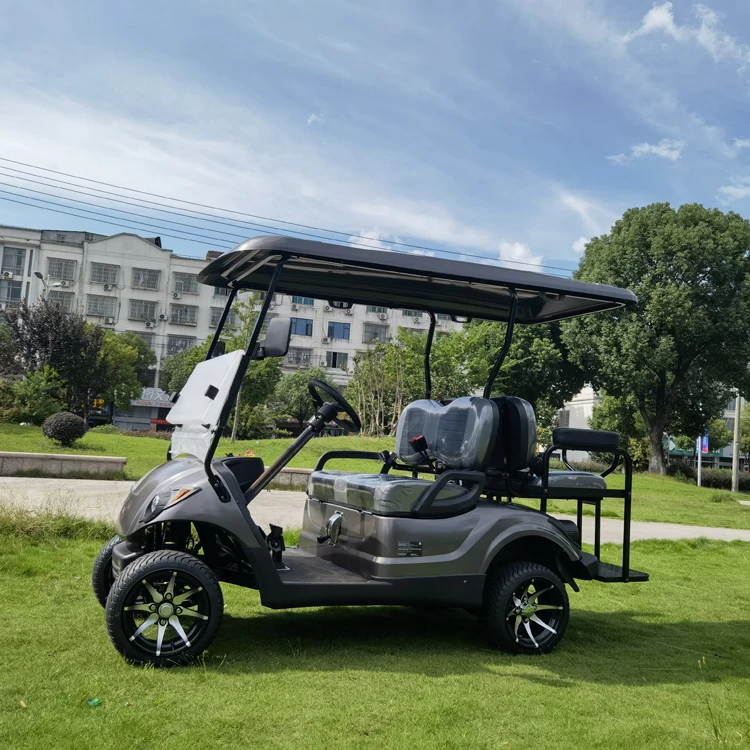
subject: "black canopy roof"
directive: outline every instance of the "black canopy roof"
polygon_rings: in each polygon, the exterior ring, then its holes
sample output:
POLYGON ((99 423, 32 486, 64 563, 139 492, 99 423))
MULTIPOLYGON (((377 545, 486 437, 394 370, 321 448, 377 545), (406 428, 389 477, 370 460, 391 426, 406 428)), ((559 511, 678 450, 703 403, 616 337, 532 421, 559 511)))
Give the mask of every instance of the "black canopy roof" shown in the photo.
POLYGON ((517 323, 548 322, 633 304, 638 300, 631 291, 607 285, 588 283, 533 272, 510 269, 497 265, 448 260, 422 255, 384 251, 278 236, 263 236, 248 240, 210 263, 198 275, 199 282, 212 286, 264 291, 280 258, 286 258, 276 292, 344 302, 421 310, 460 316, 503 321, 508 319, 513 289, 518 296, 517 323))

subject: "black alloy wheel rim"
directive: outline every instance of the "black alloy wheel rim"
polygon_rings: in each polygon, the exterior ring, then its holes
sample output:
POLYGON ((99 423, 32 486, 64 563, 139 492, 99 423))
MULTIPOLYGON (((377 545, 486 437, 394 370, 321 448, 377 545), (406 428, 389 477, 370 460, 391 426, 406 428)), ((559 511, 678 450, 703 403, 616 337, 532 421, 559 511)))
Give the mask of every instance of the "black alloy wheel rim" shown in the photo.
POLYGON ((544 649, 556 640, 564 618, 565 606, 563 594, 554 582, 542 576, 537 575, 523 581, 513 591, 506 607, 505 622, 511 637, 516 643, 528 650, 544 649))
POLYGON ((201 582, 193 576, 183 571, 166 569, 148 573, 133 585, 125 598, 121 615, 123 630, 129 641, 147 656, 166 658, 175 657, 186 650, 200 639, 207 629, 211 615, 210 600, 201 582))

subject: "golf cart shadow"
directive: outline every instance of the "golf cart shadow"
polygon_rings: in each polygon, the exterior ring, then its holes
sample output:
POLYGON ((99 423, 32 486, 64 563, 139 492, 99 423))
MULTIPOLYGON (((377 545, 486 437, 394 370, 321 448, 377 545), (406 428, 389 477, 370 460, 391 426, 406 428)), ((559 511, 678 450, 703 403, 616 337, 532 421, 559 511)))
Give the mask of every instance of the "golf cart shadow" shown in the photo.
POLYGON ((250 619, 227 616, 211 653, 222 672, 279 672, 296 669, 329 671, 342 670, 410 672, 430 676, 495 672, 499 677, 506 667, 514 666, 513 676, 555 687, 566 687, 578 682, 636 685, 717 682, 730 678, 745 678, 750 672, 750 633, 745 622, 654 622, 659 613, 576 611, 570 622, 565 643, 550 654, 541 656, 513 656, 486 648, 476 618, 458 609, 430 610, 394 607, 344 608, 271 612, 250 619), (519 664, 540 669, 521 673, 516 668, 519 664), (223 660, 223 654, 231 654, 231 659, 223 660))

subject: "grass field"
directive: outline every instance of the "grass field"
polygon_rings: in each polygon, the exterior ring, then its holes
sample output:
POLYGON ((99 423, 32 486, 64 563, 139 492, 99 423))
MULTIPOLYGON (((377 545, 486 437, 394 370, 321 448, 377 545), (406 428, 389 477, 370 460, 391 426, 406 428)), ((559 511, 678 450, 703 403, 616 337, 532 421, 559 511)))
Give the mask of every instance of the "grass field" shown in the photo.
MULTIPOLYGON (((750 732, 750 580, 742 574, 750 564, 749 544, 708 542, 643 542, 633 545, 640 564, 653 575, 651 583, 622 586, 583 582, 580 594, 571 594, 573 610, 568 634, 558 651, 543 657, 512 657, 487 649, 473 617, 461 611, 423 612, 407 608, 348 608, 275 612, 260 607, 257 593, 224 585, 227 610, 220 634, 200 665, 172 670, 137 669, 124 663, 107 640, 102 611, 90 591, 89 574, 101 540, 48 538, 37 543, 0 535, 0 572, 3 594, 3 640, 0 656, 0 747, 30 749, 95 747, 120 748, 324 748, 434 748, 535 748, 696 748, 747 745, 750 732), (93 697, 103 701, 97 708, 87 704, 93 697)), ((89 536, 83 526, 73 534, 89 536)))
MULTIPOLYGON (((692 484, 656 475, 636 475, 634 482, 633 519, 741 529, 750 529, 750 507, 741 506, 734 495, 729 492, 699 488, 692 484)), ((0 451, 55 452, 127 456, 126 477, 135 480, 164 461, 168 444, 165 440, 90 432, 71 449, 62 449, 43 437, 39 428, 0 424, 0 451)), ((313 439, 291 462, 289 466, 312 468, 323 452, 330 450, 353 449, 370 451, 393 450, 393 438, 342 437, 313 439)), ((221 441, 217 454, 221 456, 229 452, 243 453, 250 448, 269 465, 291 443, 291 439, 278 440, 239 441, 232 446, 228 440, 221 441)), ((351 471, 377 471, 378 464, 365 460, 341 460, 329 466, 351 471)), ((622 518, 621 501, 612 499, 603 502, 603 515, 622 518)), ((574 502, 550 502, 550 509, 556 512, 575 513, 574 502)), ((615 475, 607 478, 611 487, 623 488, 623 476, 615 475)))

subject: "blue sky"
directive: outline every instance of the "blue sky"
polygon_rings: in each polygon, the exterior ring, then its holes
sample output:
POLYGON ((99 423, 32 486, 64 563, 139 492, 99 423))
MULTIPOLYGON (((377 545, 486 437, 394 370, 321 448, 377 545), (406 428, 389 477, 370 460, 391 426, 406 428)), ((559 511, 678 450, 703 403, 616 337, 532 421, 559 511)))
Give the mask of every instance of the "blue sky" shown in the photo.
MULTIPOLYGON (((395 0, 360 3, 331 0, 215 0, 212 4, 170 0, 108 4, 70 0, 59 4, 0 1, 0 156, 207 204, 349 232, 386 247, 393 239, 522 263, 575 267, 584 238, 605 232, 625 208, 665 200, 677 205, 694 201, 750 215, 750 2, 719 0, 707 4, 588 0, 472 0, 395 0)), ((113 232, 118 228, 0 201, 0 224, 113 232)), ((207 247, 167 238, 164 244, 186 254, 203 254, 207 247)))

